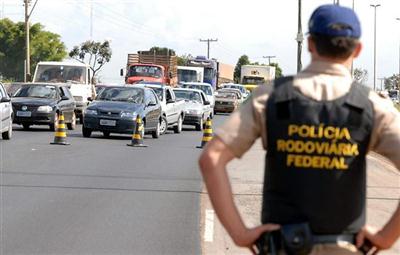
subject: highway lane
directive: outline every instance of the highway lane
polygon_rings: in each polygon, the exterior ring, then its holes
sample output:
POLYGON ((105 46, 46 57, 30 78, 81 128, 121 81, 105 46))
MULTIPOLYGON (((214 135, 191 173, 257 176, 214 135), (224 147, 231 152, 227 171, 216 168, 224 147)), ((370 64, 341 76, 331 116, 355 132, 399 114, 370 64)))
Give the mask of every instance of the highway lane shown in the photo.
MULTIPOLYGON (((157 139, 153 139, 147 134, 144 141, 148 148, 133 148, 125 145, 130 142, 130 135, 113 135, 109 138, 103 138, 102 133, 94 133, 92 138, 82 138, 80 124, 74 131, 68 131, 69 146, 50 145, 54 135, 47 127, 35 126, 30 131, 23 131, 20 126, 14 126, 14 137, 9 141, 0 140, 1 172, 1 237, 0 254, 200 254, 200 206, 201 178, 197 165, 197 159, 201 150, 194 148, 201 143, 202 133, 185 126, 183 134, 175 134, 171 131, 157 139)), ((215 118, 214 127, 227 118, 220 115, 215 118)))

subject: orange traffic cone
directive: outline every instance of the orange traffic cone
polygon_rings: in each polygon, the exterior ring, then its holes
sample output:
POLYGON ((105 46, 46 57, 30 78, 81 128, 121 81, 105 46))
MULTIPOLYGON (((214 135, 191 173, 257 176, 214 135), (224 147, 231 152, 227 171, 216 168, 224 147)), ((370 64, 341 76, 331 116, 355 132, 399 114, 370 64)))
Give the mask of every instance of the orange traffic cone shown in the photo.
POLYGON ((201 143, 201 145, 196 147, 197 148, 203 148, 206 144, 207 142, 211 141, 213 137, 212 124, 210 117, 208 117, 206 123, 205 122, 205 127, 203 133, 203 137, 201 143))
POLYGON ((67 135, 66 132, 66 128, 64 120, 64 117, 61 111, 58 113, 58 119, 56 128, 55 133, 54 142, 53 142, 49 144, 58 145, 70 145, 66 140, 67 135))
POLYGON ((143 130, 144 128, 142 120, 139 115, 138 117, 137 115, 136 121, 135 130, 132 135, 132 139, 130 144, 127 144, 127 146, 136 147, 147 147, 147 145, 143 144, 143 139, 142 134, 144 130, 143 130))

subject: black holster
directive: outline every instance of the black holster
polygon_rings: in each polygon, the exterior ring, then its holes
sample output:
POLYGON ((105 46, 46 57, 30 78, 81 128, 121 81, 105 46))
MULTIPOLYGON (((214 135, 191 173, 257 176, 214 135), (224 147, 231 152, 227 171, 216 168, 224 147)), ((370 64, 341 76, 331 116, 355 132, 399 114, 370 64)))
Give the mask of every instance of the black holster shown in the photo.
POLYGON ((312 235, 311 230, 308 223, 301 223, 299 224, 294 224, 282 225, 280 230, 271 232, 265 233, 257 240, 256 245, 260 253, 260 255, 267 254, 273 255, 278 254, 279 250, 284 250, 287 255, 306 255, 310 253, 312 249, 313 245, 312 235))

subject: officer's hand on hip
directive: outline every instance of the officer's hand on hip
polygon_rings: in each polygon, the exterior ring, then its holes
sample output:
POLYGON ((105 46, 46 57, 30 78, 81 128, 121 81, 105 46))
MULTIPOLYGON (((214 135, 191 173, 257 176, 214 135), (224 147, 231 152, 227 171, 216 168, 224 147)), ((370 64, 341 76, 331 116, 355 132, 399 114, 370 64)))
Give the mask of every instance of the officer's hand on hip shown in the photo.
POLYGON ((365 246, 369 242, 371 247, 371 251, 364 254, 377 254, 378 251, 381 250, 389 249, 392 245, 388 240, 389 239, 385 237, 381 231, 378 231, 370 226, 364 226, 357 235, 356 244, 358 248, 362 248, 363 244, 365 246))
POLYGON ((233 240, 237 246, 250 248, 249 249, 251 250, 252 254, 257 254, 256 250, 255 245, 254 245, 257 239, 265 232, 269 232, 280 229, 280 225, 274 224, 264 224, 266 225, 261 225, 257 227, 249 229, 248 228, 243 232, 233 237, 233 240))

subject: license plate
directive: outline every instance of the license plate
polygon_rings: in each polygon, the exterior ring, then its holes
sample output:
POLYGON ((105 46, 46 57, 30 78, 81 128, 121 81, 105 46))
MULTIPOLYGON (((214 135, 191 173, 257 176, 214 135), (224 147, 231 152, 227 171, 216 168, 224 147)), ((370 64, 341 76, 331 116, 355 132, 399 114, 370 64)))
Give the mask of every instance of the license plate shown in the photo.
POLYGON ((19 117, 31 117, 31 112, 29 111, 17 111, 17 114, 15 114, 19 117))
POLYGON ((116 126, 116 120, 112 120, 100 119, 100 125, 107 126, 116 126))

